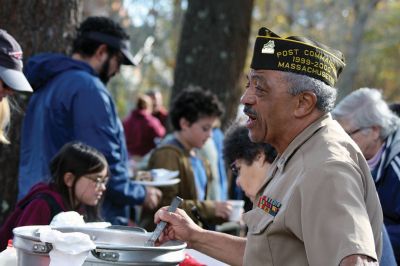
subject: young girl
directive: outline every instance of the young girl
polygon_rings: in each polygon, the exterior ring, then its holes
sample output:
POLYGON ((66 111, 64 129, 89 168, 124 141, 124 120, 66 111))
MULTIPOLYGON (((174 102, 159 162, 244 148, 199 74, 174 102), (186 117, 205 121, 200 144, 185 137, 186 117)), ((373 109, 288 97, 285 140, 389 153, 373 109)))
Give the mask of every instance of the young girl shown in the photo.
POLYGON ((39 183, 32 188, 26 197, 17 203, 16 209, 12 212, 4 224, 0 229, 0 251, 6 249, 7 241, 13 237, 12 233, 12 229, 16 227, 28 225, 48 225, 57 213, 64 211, 76 211, 83 215, 86 222, 99 221, 99 203, 106 188, 106 184, 108 180, 108 165, 104 156, 94 148, 79 142, 71 142, 64 145, 51 161, 50 166, 51 179, 49 183, 39 183))

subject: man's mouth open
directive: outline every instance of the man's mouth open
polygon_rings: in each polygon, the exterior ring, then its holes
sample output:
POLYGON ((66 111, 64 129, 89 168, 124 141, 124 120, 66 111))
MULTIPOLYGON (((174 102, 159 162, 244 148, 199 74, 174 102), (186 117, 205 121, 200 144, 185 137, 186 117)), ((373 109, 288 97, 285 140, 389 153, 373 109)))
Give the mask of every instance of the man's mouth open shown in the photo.
POLYGON ((251 128, 254 127, 255 124, 257 119, 256 120, 256 116, 248 113, 245 114, 248 116, 248 120, 246 122, 246 126, 247 128, 251 128))

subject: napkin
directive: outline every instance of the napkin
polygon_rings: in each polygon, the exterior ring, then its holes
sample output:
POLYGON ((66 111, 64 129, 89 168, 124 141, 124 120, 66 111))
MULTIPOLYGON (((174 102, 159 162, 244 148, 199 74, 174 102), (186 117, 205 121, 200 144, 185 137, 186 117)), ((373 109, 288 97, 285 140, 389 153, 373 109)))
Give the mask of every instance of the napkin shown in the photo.
POLYGON ((79 232, 63 233, 46 226, 39 229, 40 239, 43 242, 51 243, 53 247, 49 254, 50 258, 50 266, 81 266, 89 254, 89 251, 96 248, 96 246, 92 240, 90 239, 89 235, 79 232))
POLYGON ((69 211, 67 212, 61 212, 53 217, 52 222, 51 220, 50 226, 56 226, 60 227, 63 226, 75 226, 84 225, 85 223, 82 216, 78 213, 74 211, 69 211))

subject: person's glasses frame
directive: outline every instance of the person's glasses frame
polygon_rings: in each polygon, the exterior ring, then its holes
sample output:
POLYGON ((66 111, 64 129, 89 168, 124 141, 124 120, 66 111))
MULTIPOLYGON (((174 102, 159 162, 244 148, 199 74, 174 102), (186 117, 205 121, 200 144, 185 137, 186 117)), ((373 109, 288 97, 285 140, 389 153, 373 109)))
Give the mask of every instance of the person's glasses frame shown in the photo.
POLYGON ((347 134, 351 137, 355 134, 364 130, 367 129, 372 128, 369 126, 367 127, 361 127, 353 130, 349 132, 346 131, 347 134))
POLYGON ((239 170, 236 164, 236 160, 230 164, 230 168, 232 172, 232 173, 234 176, 238 176, 239 174, 239 170))

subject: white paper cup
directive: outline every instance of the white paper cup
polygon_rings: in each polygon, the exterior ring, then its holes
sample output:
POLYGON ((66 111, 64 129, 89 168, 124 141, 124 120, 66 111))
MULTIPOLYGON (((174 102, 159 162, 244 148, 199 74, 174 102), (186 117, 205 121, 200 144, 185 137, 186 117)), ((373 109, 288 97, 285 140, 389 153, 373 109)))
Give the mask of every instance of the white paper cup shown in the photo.
POLYGON ((232 211, 229 217, 229 221, 236 222, 240 221, 241 219, 241 217, 244 211, 243 207, 244 205, 244 201, 242 200, 228 200, 228 202, 232 204, 232 211))

